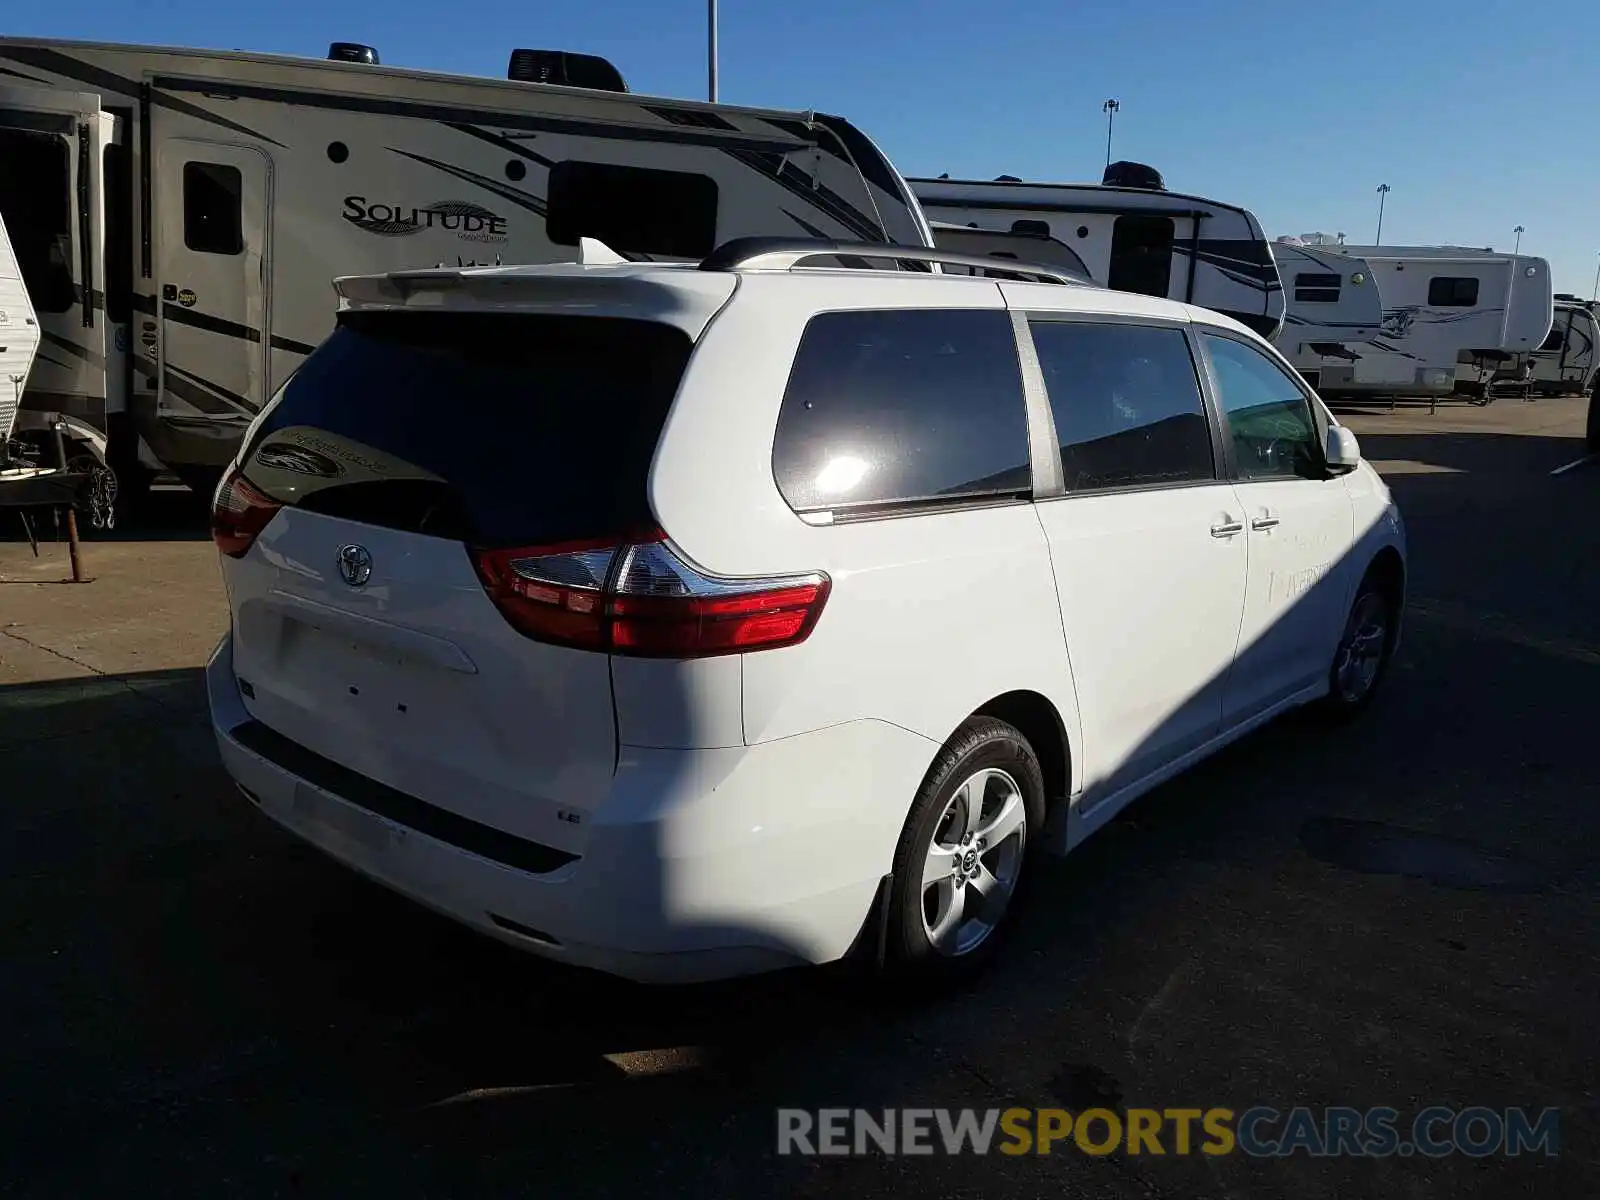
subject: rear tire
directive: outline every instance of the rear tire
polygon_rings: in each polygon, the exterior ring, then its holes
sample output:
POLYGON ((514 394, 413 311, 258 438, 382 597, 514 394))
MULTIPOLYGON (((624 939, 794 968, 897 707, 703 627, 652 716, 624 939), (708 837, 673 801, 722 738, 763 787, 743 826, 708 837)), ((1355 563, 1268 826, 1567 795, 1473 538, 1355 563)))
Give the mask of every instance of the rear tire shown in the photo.
POLYGON ((967 720, 941 749, 914 800, 895 853, 884 961, 892 981, 947 982, 973 974, 993 957, 1010 922, 1029 861, 1042 841, 1045 813, 1045 794, 1040 763, 1026 738, 1011 725, 987 716, 967 720))
POLYGON ((1399 598, 1395 590, 1378 571, 1369 571, 1358 588, 1330 667, 1328 693, 1323 702, 1324 713, 1335 720, 1348 720, 1362 712, 1370 703, 1387 674, 1398 631, 1399 598))

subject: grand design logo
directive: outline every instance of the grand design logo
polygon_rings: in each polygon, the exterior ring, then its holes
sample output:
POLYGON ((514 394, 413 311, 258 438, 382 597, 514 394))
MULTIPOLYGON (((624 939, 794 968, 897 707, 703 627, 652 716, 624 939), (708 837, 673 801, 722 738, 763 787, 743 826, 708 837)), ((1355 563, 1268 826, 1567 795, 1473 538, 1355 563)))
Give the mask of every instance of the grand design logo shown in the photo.
POLYGON ((445 200, 419 206, 412 206, 371 203, 364 196, 346 196, 342 218, 363 231, 383 237, 405 237, 431 230, 440 230, 454 233, 463 241, 489 243, 505 242, 508 236, 507 219, 478 204, 457 200, 445 200))

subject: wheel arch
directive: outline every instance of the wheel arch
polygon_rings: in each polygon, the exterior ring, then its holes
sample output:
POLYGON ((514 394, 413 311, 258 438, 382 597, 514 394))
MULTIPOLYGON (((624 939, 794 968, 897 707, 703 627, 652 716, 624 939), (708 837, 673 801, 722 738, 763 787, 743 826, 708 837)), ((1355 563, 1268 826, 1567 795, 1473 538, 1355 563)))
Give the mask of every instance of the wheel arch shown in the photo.
POLYGON ((1047 812, 1068 799, 1073 791, 1073 751, 1065 722, 1055 703, 1038 691, 1019 689, 993 697, 974 711, 971 715, 992 717, 1012 725, 1027 739, 1039 760, 1045 787, 1047 812))
POLYGON ((1397 548, 1390 543, 1378 548, 1364 574, 1364 579, 1372 579, 1384 587, 1398 606, 1403 605, 1406 585, 1406 568, 1404 560, 1397 548))

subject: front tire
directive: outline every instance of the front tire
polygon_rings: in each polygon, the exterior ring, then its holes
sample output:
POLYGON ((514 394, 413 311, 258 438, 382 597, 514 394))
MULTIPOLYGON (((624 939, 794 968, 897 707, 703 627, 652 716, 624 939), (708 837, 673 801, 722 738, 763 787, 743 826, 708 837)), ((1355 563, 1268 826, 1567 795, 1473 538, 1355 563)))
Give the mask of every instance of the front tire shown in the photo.
POLYGON ((915 798, 895 854, 885 955, 891 978, 949 980, 970 974, 993 957, 1008 926, 1026 867, 1042 836, 1045 813, 1044 788, 1040 763, 1026 738, 1012 726, 991 717, 974 717, 965 722, 939 752, 915 798))
POLYGON ((1398 596, 1375 571, 1364 578, 1355 597, 1331 665, 1325 709, 1334 719, 1348 719, 1363 711, 1372 700, 1387 673, 1398 630, 1398 596))

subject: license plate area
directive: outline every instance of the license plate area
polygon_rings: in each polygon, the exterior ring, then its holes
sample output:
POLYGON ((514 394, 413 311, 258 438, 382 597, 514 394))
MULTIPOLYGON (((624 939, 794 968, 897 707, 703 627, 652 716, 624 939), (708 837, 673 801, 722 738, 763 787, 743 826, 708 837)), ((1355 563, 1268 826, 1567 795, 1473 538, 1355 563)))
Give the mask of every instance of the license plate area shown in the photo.
POLYGON ((335 799, 309 783, 296 782, 292 806, 298 820, 334 834, 341 839, 370 851, 386 852, 404 839, 405 830, 371 813, 335 799))
POLYGON ((440 672, 393 648, 365 643, 340 633, 326 631, 291 620, 286 625, 280 660, 285 679, 292 680, 296 689, 373 731, 405 737, 425 726, 426 713, 419 712, 431 691, 445 685, 440 672))

